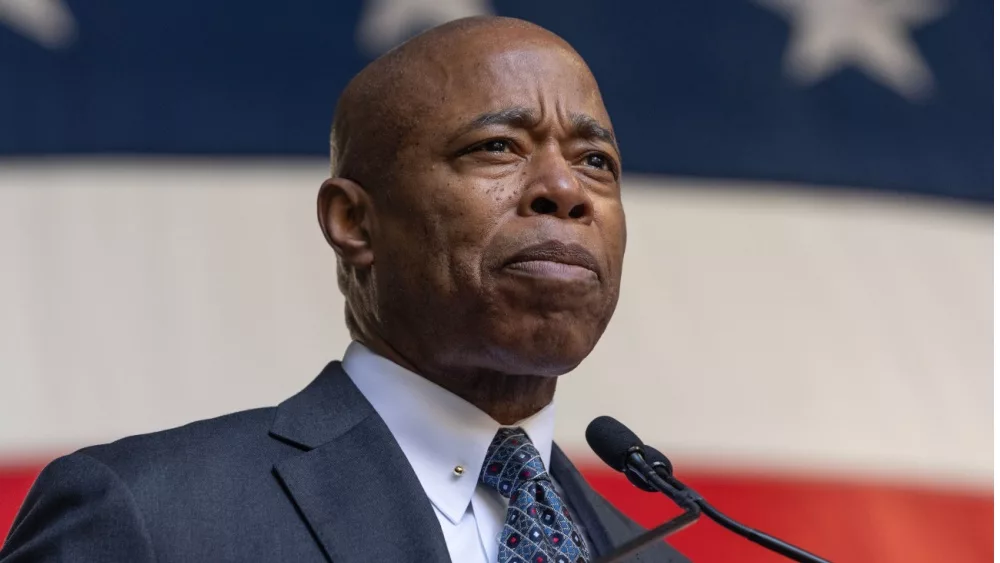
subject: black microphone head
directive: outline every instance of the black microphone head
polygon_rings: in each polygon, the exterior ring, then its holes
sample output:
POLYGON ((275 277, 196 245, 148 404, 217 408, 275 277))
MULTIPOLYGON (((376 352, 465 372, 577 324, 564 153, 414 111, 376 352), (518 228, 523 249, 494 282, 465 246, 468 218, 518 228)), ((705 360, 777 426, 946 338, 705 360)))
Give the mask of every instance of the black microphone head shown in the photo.
POLYGON ((673 476, 673 469, 672 464, 668 458, 661 452, 652 446, 644 445, 645 459, 654 469, 661 467, 665 468, 667 475, 673 476))
POLYGON ((635 434, 619 421, 609 416, 601 416, 594 419, 588 426, 585 433, 586 440, 598 457, 612 468, 620 472, 625 471, 626 463, 630 449, 643 446, 642 442, 635 434))

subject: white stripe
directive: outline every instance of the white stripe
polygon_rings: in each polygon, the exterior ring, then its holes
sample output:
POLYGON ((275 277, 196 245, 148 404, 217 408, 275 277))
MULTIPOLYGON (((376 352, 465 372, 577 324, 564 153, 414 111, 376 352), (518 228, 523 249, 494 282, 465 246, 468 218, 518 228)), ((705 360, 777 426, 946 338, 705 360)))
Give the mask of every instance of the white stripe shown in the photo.
MULTIPOLYGON (((592 357, 560 383, 558 439, 572 452, 585 452, 582 429, 596 415, 613 414, 680 461, 715 467, 804 468, 985 483, 992 470, 991 284, 992 216, 986 209, 941 201, 790 189, 767 185, 630 177, 626 182, 629 243, 622 296, 615 319, 592 357)), ((274 404, 304 385, 347 344, 333 258, 316 227, 314 194, 326 171, 323 161, 88 160, 5 161, 0 187, 0 458, 82 445, 250 407, 274 404)))

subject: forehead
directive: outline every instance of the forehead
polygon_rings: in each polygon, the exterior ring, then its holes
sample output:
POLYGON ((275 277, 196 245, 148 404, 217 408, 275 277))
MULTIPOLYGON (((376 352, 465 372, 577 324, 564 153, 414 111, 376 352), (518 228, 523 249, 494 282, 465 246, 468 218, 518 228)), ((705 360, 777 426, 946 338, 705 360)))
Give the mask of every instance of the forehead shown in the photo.
POLYGON ((430 102, 425 110, 435 118, 424 122, 433 129, 454 126, 484 113, 516 106, 531 109, 542 118, 568 122, 572 116, 581 114, 593 117, 602 125, 610 129, 611 125, 595 80, 584 62, 570 49, 554 43, 525 43, 511 48, 497 48, 484 40, 451 51, 448 56, 435 56, 431 62, 430 71, 423 76, 429 83, 430 102))

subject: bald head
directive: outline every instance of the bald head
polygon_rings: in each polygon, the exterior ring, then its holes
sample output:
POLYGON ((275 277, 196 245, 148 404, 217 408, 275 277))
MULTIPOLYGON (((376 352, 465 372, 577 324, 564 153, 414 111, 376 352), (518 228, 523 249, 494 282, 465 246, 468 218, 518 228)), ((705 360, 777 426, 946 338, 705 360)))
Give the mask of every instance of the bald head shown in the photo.
POLYGON ((492 16, 476 16, 452 21, 419 34, 373 61, 351 80, 338 99, 330 141, 332 174, 355 180, 371 191, 391 180, 396 155, 403 146, 408 135, 428 114, 431 107, 448 102, 455 71, 463 65, 475 65, 484 51, 535 46, 546 46, 564 51, 579 62, 580 67, 589 75, 589 69, 571 46, 552 32, 524 20, 492 16))

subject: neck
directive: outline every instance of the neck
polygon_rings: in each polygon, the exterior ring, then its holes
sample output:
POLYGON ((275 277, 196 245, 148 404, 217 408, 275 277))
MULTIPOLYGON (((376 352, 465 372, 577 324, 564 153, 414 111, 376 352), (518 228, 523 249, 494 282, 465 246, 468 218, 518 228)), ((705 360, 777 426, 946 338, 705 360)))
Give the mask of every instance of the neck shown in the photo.
POLYGON ((553 377, 492 373, 467 374, 457 378, 425 376, 425 378, 457 395, 486 413, 501 424, 508 425, 514 424, 536 413, 552 402, 556 388, 557 378, 553 377))
POLYGON ((382 339, 363 339, 363 343, 372 351, 417 374, 462 398, 486 413, 501 424, 508 425, 516 423, 536 413, 552 402, 556 388, 557 378, 552 376, 518 375, 506 374, 490 370, 456 371, 441 371, 420 369, 382 339))

